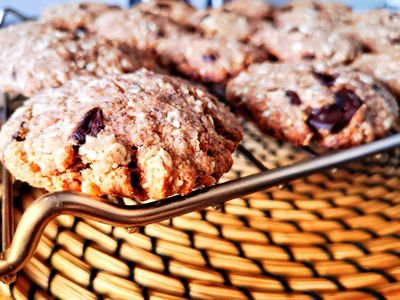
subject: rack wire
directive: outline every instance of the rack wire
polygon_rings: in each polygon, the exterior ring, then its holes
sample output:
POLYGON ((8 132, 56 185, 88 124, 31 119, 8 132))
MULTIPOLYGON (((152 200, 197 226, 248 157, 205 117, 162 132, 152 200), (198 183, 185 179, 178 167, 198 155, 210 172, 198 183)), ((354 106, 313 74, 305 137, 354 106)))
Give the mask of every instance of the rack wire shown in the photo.
MULTIPOLYGON (((71 215, 101 222, 109 225, 129 227, 133 232, 135 228, 162 221, 211 206, 217 206, 229 200, 247 195, 273 186, 277 186, 322 170, 334 167, 375 154, 391 150, 400 146, 400 134, 398 133, 377 141, 350 149, 318 156, 314 155, 308 159, 284 167, 280 167, 270 170, 246 148, 242 143, 237 150, 256 166, 260 172, 256 174, 218 184, 210 187, 197 190, 186 196, 175 196, 162 200, 133 205, 127 205, 120 203, 112 203, 102 198, 76 192, 55 192, 43 195, 34 201, 24 212, 14 234, 13 221, 13 189, 11 176, 4 167, 2 182, 3 192, 1 210, 1 244, 3 253, 0 262, 0 280, 8 283, 14 281, 16 273, 27 263, 34 253, 47 224, 58 216, 63 215, 71 215)), ((8 117, 9 106, 14 100, 6 94, 1 94, 0 99, 0 106, 2 104, 1 121, 5 122, 8 117)), ((0 13, 0 26, 4 24, 5 17, 9 14, 14 14, 22 20, 29 19, 13 10, 7 9, 0 13)))

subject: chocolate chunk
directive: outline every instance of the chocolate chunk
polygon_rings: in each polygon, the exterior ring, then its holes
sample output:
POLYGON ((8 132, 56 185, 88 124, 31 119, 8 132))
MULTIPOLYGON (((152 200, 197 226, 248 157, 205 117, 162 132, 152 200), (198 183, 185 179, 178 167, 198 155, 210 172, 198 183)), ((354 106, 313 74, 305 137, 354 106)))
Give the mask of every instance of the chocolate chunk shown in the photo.
POLYGON ((277 62, 279 61, 278 57, 271 53, 268 53, 268 60, 272 62, 277 62))
POLYGON ((323 73, 315 71, 313 71, 313 75, 325 86, 329 87, 333 85, 337 77, 337 75, 333 74, 323 73))
POLYGON ((16 133, 12 135, 12 139, 14 139, 16 141, 20 142, 25 140, 25 136, 24 138, 21 134, 20 136, 20 132, 16 132, 16 133))
POLYGON ((24 128, 25 122, 21 122, 20 127, 18 131, 12 135, 12 139, 14 139, 16 141, 21 142, 25 140, 26 135, 27 131, 25 127, 24 128))
POLYGON ((170 9, 170 5, 167 3, 157 3, 156 6, 157 8, 162 9, 170 9))
POLYGON ((96 137, 99 132, 105 127, 103 120, 103 115, 102 111, 99 107, 95 107, 87 112, 84 117, 83 120, 79 123, 71 137, 80 145, 84 144, 86 141, 86 135, 96 137))
POLYGON ((203 61, 208 63, 210 62, 214 62, 218 57, 218 55, 217 54, 209 53, 211 54, 206 54, 202 56, 203 61))
POLYGON ((301 105, 301 103, 302 103, 300 98, 296 92, 290 90, 286 90, 288 91, 285 91, 286 96, 290 99, 290 103, 294 105, 301 105))
POLYGON ((162 38, 166 36, 165 32, 161 27, 157 32, 157 37, 158 37, 162 38))
POLYGON ((306 53, 308 54, 304 54, 302 57, 302 59, 307 61, 311 61, 316 59, 316 56, 315 55, 311 53, 306 53))
POLYGON ((380 91, 381 89, 381 88, 378 84, 374 83, 372 85, 373 90, 376 91, 380 91))
POLYGON ((363 44, 361 48, 362 53, 371 53, 373 52, 370 46, 363 44))
POLYGON ((398 38, 394 38, 390 40, 392 44, 400 44, 400 37, 396 37, 398 38))
POLYGON ((323 9, 321 5, 318 3, 313 3, 313 10, 318 11, 318 12, 322 10, 323 9))
POLYGON ((75 34, 79 36, 83 36, 83 35, 87 34, 88 31, 86 27, 82 26, 81 26, 77 27, 77 28, 75 32, 75 34))
POLYGON ((362 104, 362 102, 358 95, 354 93, 354 92, 345 88, 341 88, 338 92, 335 93, 335 97, 337 105, 341 108, 344 114, 344 117, 347 123, 350 121, 355 112, 359 109, 362 104))
POLYGON ((359 108, 362 104, 361 100, 353 91, 343 88, 336 92, 335 95, 336 103, 319 108, 311 110, 311 115, 308 122, 311 127, 316 130, 321 129, 325 129, 329 130, 333 133, 337 133, 346 126, 350 121, 354 114, 359 108))

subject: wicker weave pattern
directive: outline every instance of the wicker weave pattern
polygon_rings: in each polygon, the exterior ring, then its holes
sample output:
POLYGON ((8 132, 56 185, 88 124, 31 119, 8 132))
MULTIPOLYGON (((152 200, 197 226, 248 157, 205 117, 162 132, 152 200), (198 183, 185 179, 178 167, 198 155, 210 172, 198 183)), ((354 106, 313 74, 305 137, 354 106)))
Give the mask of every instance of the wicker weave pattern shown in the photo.
MULTIPOLYGON (((49 299, 53 297, 75 299, 95 299, 99 296, 112 299, 180 299, 184 298, 213 299, 400 299, 400 153, 392 153, 295 181, 282 188, 278 187, 227 202, 222 208, 191 213, 159 224, 148 225, 135 233, 90 221, 63 216, 52 222, 47 228, 36 255, 21 273, 13 289, 16 299, 49 299)), ((246 125, 245 146, 270 169, 308 157, 288 144, 279 143, 261 134, 252 126, 246 125)), ((223 180, 230 179, 258 172, 257 167, 236 152, 234 168, 223 180)), ((32 190, 21 197, 19 213, 43 191, 32 190)))

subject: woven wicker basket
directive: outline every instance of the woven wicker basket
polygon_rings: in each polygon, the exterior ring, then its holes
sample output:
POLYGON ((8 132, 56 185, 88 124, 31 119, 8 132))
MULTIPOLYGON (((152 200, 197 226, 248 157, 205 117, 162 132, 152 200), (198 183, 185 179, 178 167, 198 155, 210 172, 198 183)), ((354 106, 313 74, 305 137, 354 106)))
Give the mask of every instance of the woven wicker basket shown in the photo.
MULTIPOLYGON (((65 299, 180 299, 184 298, 211 299, 400 299, 400 153, 383 154, 383 155, 295 181, 283 187, 277 187, 227 202, 223 207, 192 213, 158 224, 149 225, 133 233, 129 230, 66 216, 59 217, 48 226, 36 254, 21 273, 11 289, 15 299, 50 299, 55 297, 65 299)), ((260 134, 253 126, 246 125, 245 145, 271 169, 308 157, 305 153, 260 134)), ((234 167, 223 179, 227 180, 258 172, 257 167, 236 152, 234 167)), ((19 197, 17 219, 30 203, 44 192, 35 188, 19 197)))

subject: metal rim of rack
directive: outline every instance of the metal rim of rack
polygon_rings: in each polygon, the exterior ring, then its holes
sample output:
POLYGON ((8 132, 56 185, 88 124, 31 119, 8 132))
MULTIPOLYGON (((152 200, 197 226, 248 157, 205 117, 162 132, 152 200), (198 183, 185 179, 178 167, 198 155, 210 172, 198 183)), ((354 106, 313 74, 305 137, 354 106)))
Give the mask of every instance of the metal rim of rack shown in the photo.
MULTIPOLYGON (((1 207, 1 244, 3 253, 0 257, 0 280, 9 284, 14 280, 17 273, 33 255, 37 247, 46 225, 59 215, 69 215, 86 218, 105 223, 113 226, 138 227, 168 219, 194 211, 221 204, 226 201, 243 196, 271 187, 280 185, 326 169, 336 167, 342 164, 396 148, 400 147, 400 132, 374 142, 345 150, 320 156, 314 156, 309 159, 283 167, 269 170, 243 145, 239 145, 238 150, 259 169, 259 173, 233 180, 210 187, 197 190, 186 196, 175 196, 162 200, 136 205, 127 205, 112 203, 100 198, 77 192, 55 192, 47 194, 35 200, 24 212, 14 234, 13 221, 13 210, 12 179, 10 174, 3 166, 3 174, 2 183, 3 191, 1 207)), ((0 116, 2 123, 8 119, 8 106, 11 99, 5 94, 0 94, 0 103, 2 110, 0 116)), ((8 12, 20 16, 22 20, 28 19, 14 10, 5 10, 0 16, 0 28, 8 12)))

